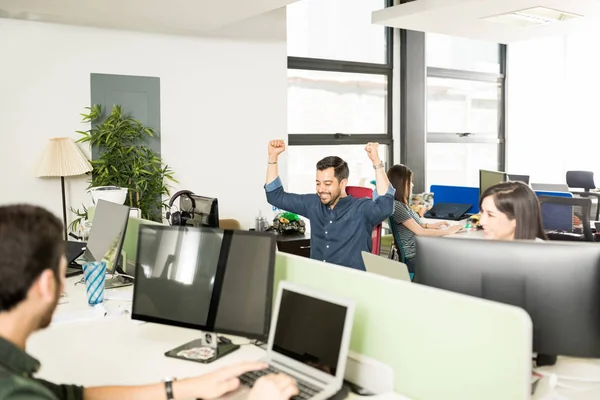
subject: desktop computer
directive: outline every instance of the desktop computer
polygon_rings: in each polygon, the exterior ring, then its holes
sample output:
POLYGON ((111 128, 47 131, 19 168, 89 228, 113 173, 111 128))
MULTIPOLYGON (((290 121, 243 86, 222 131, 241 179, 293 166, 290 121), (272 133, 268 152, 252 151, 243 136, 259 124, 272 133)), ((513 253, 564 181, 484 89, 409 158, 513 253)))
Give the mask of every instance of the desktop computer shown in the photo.
POLYGON ((187 225, 197 227, 201 226, 219 228, 218 199, 209 197, 201 196, 191 193, 190 196, 180 196, 180 210, 193 210, 193 217, 187 221, 187 225))
POLYGON ((141 225, 139 231, 139 237, 132 311, 132 319, 202 330, 201 338, 164 353, 168 356, 206 363, 214 361, 240 347, 216 336, 216 333, 232 334, 262 341, 268 339, 272 303, 276 238, 272 233, 183 226, 141 225))
POLYGON ((503 172, 497 171, 479 170, 479 197, 490 187, 502 182, 507 182, 507 174, 503 172))
POLYGON ((597 244, 524 241, 501 241, 473 239, 417 237, 418 262, 415 282, 424 285, 520 307, 529 313, 533 322, 533 351, 538 353, 537 365, 553 365, 558 355, 588 358, 600 358, 600 248, 597 244))

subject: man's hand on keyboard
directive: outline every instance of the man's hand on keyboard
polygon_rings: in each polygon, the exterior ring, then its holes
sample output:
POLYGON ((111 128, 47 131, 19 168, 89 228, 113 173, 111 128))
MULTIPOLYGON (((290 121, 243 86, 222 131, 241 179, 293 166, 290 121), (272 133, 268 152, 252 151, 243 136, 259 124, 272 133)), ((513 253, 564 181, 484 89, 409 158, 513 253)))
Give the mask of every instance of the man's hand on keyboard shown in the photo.
POLYGON ((219 369, 214 372, 197 377, 174 382, 174 395, 178 398, 188 398, 192 397, 205 399, 207 400, 216 399, 236 389, 240 386, 239 376, 250 371, 262 370, 268 367, 268 364, 257 362, 246 362, 219 369))
POLYGON ((284 374, 278 373, 280 374, 272 374, 264 376, 258 379, 254 385, 249 395, 248 400, 287 400, 294 396, 300 394, 294 379, 284 374))

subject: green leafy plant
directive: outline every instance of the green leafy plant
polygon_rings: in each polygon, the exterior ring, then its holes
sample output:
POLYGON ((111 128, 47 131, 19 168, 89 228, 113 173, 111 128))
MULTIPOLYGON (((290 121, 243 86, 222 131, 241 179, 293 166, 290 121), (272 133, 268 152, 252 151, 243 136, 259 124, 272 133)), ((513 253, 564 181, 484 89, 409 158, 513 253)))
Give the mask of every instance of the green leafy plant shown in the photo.
MULTIPOLYGON (((162 221, 162 210, 168 206, 162 199, 170 194, 167 181, 177 182, 173 176, 173 172, 168 165, 164 164, 160 156, 147 145, 147 138, 157 135, 153 129, 145 126, 139 121, 130 116, 123 113, 120 105, 114 105, 109 115, 104 118, 102 109, 100 105, 96 105, 86 108, 90 112, 81 114, 84 122, 92 122, 92 128, 87 131, 76 131, 83 136, 77 141, 83 143, 88 142, 94 147, 98 149, 98 158, 91 161, 93 169, 90 187, 113 186, 128 188, 128 194, 125 204, 140 209, 142 218, 158 221, 162 221)), ((79 217, 76 221, 80 223, 82 218, 87 216, 87 211, 71 210, 79 217)), ((72 226, 77 227, 74 220, 72 226)))

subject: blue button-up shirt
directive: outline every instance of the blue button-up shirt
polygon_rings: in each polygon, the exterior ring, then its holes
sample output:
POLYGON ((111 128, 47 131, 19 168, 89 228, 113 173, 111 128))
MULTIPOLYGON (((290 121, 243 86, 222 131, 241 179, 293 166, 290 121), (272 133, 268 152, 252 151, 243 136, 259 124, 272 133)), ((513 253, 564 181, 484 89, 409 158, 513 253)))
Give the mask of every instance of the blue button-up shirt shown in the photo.
POLYGON ((304 216, 310 220, 311 228, 311 258, 365 271, 364 263, 360 251, 372 252, 372 230, 393 213, 395 189, 391 185, 387 193, 383 196, 379 196, 377 192, 373 191, 373 198, 358 198, 347 196, 340 199, 333 209, 323 204, 317 194, 294 194, 285 192, 279 177, 265 186, 267 201, 275 207, 304 216))

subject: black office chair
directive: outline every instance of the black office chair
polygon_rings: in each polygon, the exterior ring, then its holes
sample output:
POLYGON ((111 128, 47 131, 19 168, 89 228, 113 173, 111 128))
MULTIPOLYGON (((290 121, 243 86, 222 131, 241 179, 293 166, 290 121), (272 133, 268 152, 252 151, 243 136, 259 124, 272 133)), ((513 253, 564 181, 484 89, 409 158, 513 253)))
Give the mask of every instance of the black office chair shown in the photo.
POLYGON ((540 195, 538 198, 542 207, 546 204, 560 205, 561 207, 554 207, 554 213, 562 212, 561 208, 564 207, 568 213, 571 213, 581 221, 581 228, 575 227, 570 232, 560 231, 553 231, 547 232, 549 240, 582 241, 594 241, 594 236, 590 224, 590 218, 591 200, 583 198, 574 198, 540 195))
POLYGON ((600 193, 592 192, 589 191, 596 188, 594 180, 594 173, 591 171, 567 171, 566 176, 566 182, 570 189, 583 189, 583 191, 572 191, 570 192, 581 197, 595 197, 598 201, 596 208, 595 216, 594 220, 597 221, 600 219, 600 193))

